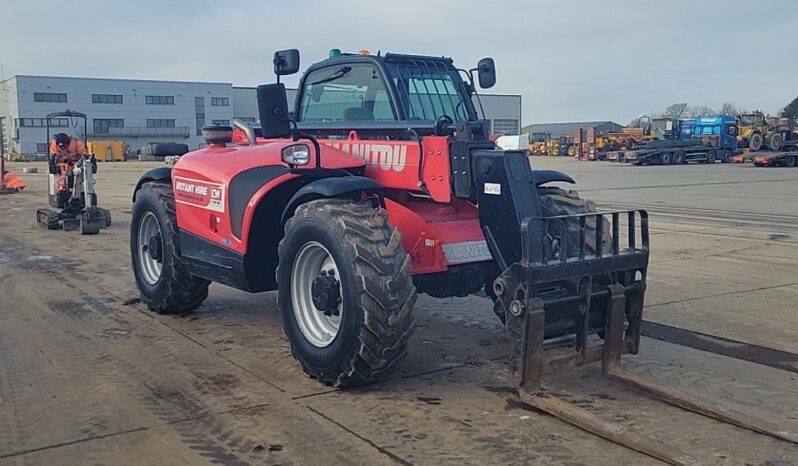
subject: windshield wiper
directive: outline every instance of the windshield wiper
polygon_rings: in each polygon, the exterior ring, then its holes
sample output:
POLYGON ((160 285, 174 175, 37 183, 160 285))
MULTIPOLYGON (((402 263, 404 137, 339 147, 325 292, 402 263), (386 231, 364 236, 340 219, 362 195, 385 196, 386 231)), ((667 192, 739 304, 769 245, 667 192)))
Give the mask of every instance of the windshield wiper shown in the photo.
POLYGON ((331 82, 341 78, 347 75, 351 70, 351 66, 344 66, 336 71, 326 78, 316 81, 312 82, 311 85, 315 85, 320 84, 331 82))

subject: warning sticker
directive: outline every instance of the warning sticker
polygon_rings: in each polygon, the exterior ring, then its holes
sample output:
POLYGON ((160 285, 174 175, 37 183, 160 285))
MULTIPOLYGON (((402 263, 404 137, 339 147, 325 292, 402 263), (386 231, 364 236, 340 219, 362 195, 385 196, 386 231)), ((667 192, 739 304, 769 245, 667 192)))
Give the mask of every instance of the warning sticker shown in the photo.
POLYGON ((182 203, 209 210, 222 213, 225 211, 225 187, 223 184, 180 177, 176 176, 174 179, 174 192, 176 202, 182 203))

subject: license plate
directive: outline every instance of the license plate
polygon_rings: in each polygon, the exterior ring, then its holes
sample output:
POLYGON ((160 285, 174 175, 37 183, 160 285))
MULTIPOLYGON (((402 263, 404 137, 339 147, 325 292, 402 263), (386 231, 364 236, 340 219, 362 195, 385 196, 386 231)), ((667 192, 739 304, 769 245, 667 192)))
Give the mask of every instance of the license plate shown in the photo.
POLYGON ((480 241, 473 241, 443 244, 442 248, 447 261, 450 265, 454 264, 492 260, 492 256, 485 240, 480 241))

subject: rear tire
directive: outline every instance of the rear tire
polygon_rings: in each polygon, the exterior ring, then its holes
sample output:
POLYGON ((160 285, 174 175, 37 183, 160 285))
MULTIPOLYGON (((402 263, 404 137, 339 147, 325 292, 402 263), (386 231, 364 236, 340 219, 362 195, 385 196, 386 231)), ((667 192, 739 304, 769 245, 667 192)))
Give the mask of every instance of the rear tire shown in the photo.
POLYGON ((770 137, 767 144, 769 149, 773 151, 779 151, 782 146, 782 135, 779 133, 773 133, 770 137))
POLYGON ((798 156, 790 156, 786 158, 785 165, 787 167, 795 167, 796 165, 796 159, 798 159, 798 156))
POLYGON ((723 155, 721 161, 723 163, 730 163, 731 161, 732 155, 732 151, 728 149, 724 150, 723 155))
POLYGON ((710 150, 707 154, 706 156, 705 163, 710 164, 714 164, 716 160, 716 151, 714 150, 710 150))
POLYGON ((686 159, 684 151, 680 150, 677 150, 673 155, 673 165, 679 165, 684 164, 686 159))
POLYGON ((394 371, 407 352, 407 342, 415 327, 412 311, 417 296, 411 275, 411 260, 402 247, 400 232, 388 224, 385 209, 376 209, 366 202, 354 203, 350 200, 323 199, 302 204, 286 223, 284 236, 279 245, 278 302, 283 318, 283 329, 290 343, 293 356, 300 362, 305 372, 326 385, 339 386, 362 385, 380 380, 394 371), (327 296, 338 297, 332 305, 327 296), (337 272, 333 274, 327 273, 334 268, 337 272))
POLYGON ((194 277, 190 274, 187 265, 182 258, 176 216, 174 196, 171 185, 152 182, 144 184, 137 193, 132 215, 130 244, 133 270, 142 301, 152 310, 162 314, 190 312, 198 308, 208 295, 209 281, 194 277), (145 243, 142 235, 147 236, 145 243), (147 230, 141 233, 144 226, 147 230))
POLYGON ((660 164, 663 165, 670 165, 674 163, 673 154, 672 154, 668 152, 663 152, 660 156, 660 164))

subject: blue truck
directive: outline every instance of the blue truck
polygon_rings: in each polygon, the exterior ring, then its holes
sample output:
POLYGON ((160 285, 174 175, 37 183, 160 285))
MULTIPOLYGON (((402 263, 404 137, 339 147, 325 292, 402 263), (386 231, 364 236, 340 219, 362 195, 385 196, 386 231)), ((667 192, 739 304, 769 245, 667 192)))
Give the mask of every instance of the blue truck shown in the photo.
POLYGON ((667 120, 669 130, 664 139, 656 139, 649 141, 644 145, 633 151, 625 151, 623 157, 624 161, 640 165, 669 165, 684 164, 690 162, 702 163, 729 162, 737 149, 737 124, 736 117, 727 115, 706 117, 684 120, 667 120))

